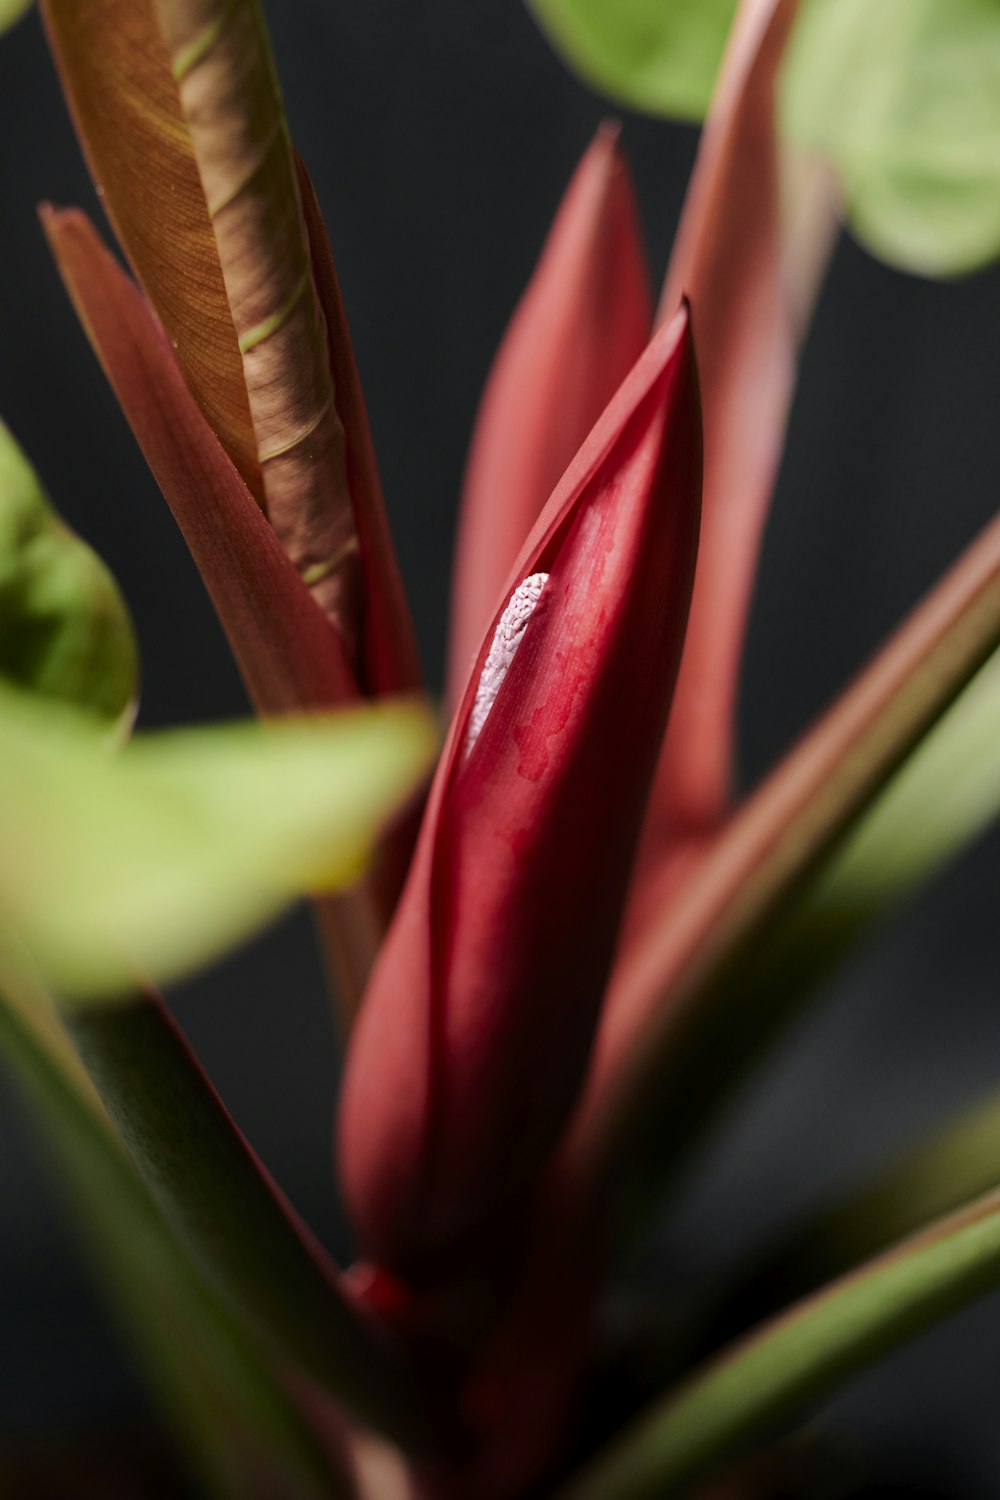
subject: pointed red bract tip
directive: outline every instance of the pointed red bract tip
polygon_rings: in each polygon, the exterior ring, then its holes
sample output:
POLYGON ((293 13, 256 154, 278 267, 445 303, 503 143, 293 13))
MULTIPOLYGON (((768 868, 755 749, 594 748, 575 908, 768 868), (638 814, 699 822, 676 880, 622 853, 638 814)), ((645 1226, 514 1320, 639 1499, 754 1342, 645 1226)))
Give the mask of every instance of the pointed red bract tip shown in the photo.
POLYGON ((776 78, 797 8, 797 0, 754 0, 739 7, 702 137, 668 272, 661 308, 669 317, 682 290, 690 296, 695 313, 705 432, 704 506, 701 545, 689 630, 669 729, 651 803, 650 854, 655 861, 665 844, 714 831, 728 811, 733 788, 734 726, 739 667, 761 539, 782 450, 795 375, 798 308, 786 258, 790 210, 775 119, 776 78))
POLYGON ((464 487, 454 575, 449 671, 449 702, 457 699, 508 572, 560 476, 648 341, 652 316, 651 295, 639 221, 629 171, 618 141, 618 126, 603 125, 570 182, 533 277, 516 310, 490 373, 472 440, 464 487))
POLYGON ((371 697, 421 690, 422 678, 414 629, 384 505, 380 478, 363 394, 331 246, 314 188, 304 163, 296 153, 296 167, 317 295, 325 320, 331 373, 337 410, 345 432, 347 477, 358 538, 363 592, 363 627, 359 644, 362 689, 371 697))
POLYGON ((410 877, 365 998, 349 1051, 340 1111, 340 1164, 347 1201, 368 1248, 382 1263, 409 1272, 477 1235, 532 1186, 560 1131, 583 1076, 683 640, 694 567, 700 494, 700 418, 688 316, 684 310, 653 341, 589 436, 546 507, 508 580, 503 607, 525 577, 545 573, 549 577, 474 744, 467 733, 477 690, 503 609, 487 631, 437 773, 410 877))

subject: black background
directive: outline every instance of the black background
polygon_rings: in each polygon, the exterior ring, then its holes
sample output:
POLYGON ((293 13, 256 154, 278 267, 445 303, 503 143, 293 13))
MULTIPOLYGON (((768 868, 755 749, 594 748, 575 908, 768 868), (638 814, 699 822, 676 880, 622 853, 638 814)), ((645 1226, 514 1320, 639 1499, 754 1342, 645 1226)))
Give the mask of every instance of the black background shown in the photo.
MULTIPOLYGON (((467 437, 490 356, 529 272, 561 190, 605 109, 557 61, 516 0, 288 0, 269 10, 294 136, 315 177, 337 255, 396 535, 432 685, 440 685, 452 530, 467 437)), ((807 348, 750 629, 740 726, 744 778, 751 782, 793 738, 994 510, 1000 466, 1000 273, 994 270, 949 286, 919 281, 879 265, 848 240, 840 245, 807 348)), ((677 1243, 696 1261, 720 1260, 838 1183, 1000 1076, 996 909, 1000 841, 994 835, 844 971, 741 1107, 684 1216, 677 1243)), ((60 290, 34 216, 40 198, 95 207, 34 16, 0 42, 0 411, 39 469, 56 504, 111 563, 134 611, 144 655, 143 723, 152 725, 243 713, 246 702, 200 583, 60 290)), ((328 1170, 334 1049, 307 917, 298 914, 237 958, 174 994, 175 1008, 232 1109, 297 1205, 334 1247, 345 1247, 328 1170)), ((125 1427, 141 1419, 142 1397, 97 1303, 29 1128, 5 1078, 0 1095, 0 1442, 125 1427)), ((859 1381, 824 1421, 885 1472, 927 1479, 945 1495, 1000 1495, 1000 1298, 993 1296, 859 1381)), ((654 268, 661 275, 695 144, 693 129, 625 117, 625 142, 634 164, 654 268)))

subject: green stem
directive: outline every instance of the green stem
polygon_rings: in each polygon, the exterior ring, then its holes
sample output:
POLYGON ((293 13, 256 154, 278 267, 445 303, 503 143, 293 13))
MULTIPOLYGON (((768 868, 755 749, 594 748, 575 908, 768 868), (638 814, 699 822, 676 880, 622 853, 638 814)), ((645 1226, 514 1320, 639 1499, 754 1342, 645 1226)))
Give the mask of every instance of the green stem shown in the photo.
POLYGON ((125 1005, 74 1011, 65 1022, 86 1068, 162 1214, 216 1290, 266 1340, 276 1354, 290 1359, 368 1424, 406 1447, 420 1447, 424 1439, 420 1393, 388 1345, 357 1315, 338 1287, 335 1268, 281 1195, 239 1131, 160 1000, 146 994, 125 1005))

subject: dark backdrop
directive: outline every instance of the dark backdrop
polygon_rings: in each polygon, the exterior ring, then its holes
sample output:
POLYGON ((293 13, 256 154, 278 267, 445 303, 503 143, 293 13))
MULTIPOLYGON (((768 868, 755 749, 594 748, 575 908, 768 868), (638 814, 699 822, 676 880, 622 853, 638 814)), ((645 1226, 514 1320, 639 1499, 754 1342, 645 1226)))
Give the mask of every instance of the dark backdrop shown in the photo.
MULTIPOLYGON (((467 434, 491 353, 529 272, 561 190, 604 110, 555 60, 517 0, 286 0, 269 8, 295 138, 314 174, 337 254, 395 530, 432 684, 440 681, 452 529, 467 434)), ((992 513, 1000 464, 1000 274, 993 270, 952 286, 921 282, 882 267, 847 240, 840 246, 807 348, 751 626, 741 717, 744 777, 756 778, 992 513)), ((823 1194, 912 1131, 995 1081, 1000 1069, 995 913, 1000 841, 992 837, 842 974, 741 1108, 684 1220, 679 1243, 697 1260, 718 1258, 823 1194)), ((34 16, 0 44, 0 411, 37 464, 57 505, 113 565, 135 614, 144 654, 143 722, 150 725, 243 712, 246 702, 198 579, 57 284, 33 212, 38 199, 94 206, 34 16)), ((175 1008, 234 1112, 298 1206, 334 1246, 344 1246, 327 1168, 334 1052, 307 918, 300 914, 209 977, 175 992, 175 1008)), ((143 1400, 92 1293, 27 1125, 4 1079, 0 1112, 0 1441, 140 1422, 143 1400)), ((825 1421, 899 1476, 933 1476, 939 1494, 1000 1494, 1000 1300, 994 1296, 860 1381, 825 1421)), ((662 271, 695 143, 691 128, 625 117, 625 142, 633 160, 655 269, 662 271)))

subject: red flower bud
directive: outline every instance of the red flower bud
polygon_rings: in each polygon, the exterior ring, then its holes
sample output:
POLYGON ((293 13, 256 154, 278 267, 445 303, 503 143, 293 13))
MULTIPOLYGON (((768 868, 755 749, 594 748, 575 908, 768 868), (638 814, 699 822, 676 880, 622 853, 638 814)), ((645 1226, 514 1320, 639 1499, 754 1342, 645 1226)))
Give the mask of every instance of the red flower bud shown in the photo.
POLYGON ((700 420, 687 310, 654 338, 594 429, 545 508, 518 562, 455 716, 431 794, 409 879, 365 997, 348 1055, 340 1118, 341 1177, 352 1213, 370 1251, 385 1264, 408 1270, 481 1231, 533 1184, 566 1119, 584 1073, 683 641, 694 569, 700 492, 700 420))

